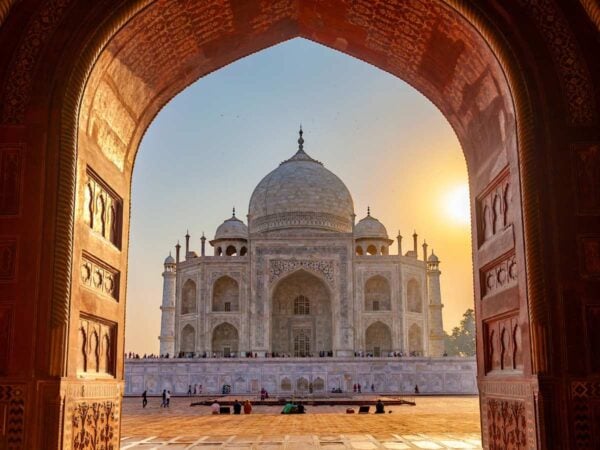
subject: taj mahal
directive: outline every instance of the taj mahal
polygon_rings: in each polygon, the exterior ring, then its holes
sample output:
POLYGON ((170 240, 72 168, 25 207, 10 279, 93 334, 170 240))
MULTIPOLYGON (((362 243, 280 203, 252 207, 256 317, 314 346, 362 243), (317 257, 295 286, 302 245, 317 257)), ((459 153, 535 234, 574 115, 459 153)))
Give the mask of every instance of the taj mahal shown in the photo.
POLYGON ((208 244, 212 247, 212 255, 207 254, 206 237, 202 234, 199 252, 190 249, 190 234, 185 235, 185 250, 178 244, 164 262, 160 342, 161 360, 144 362, 129 361, 126 367, 126 392, 133 393, 147 389, 151 392, 170 387, 174 392, 185 392, 190 385, 202 384, 207 392, 219 392, 225 384, 238 393, 255 392, 262 387, 274 392, 294 391, 310 385, 316 390, 351 389, 353 381, 385 391, 411 390, 420 381, 421 391, 469 393, 476 391, 475 360, 445 357, 439 259, 424 241, 418 250, 418 235, 414 232, 410 249, 403 254, 400 232, 395 241, 390 239, 385 226, 368 210, 365 217, 357 221, 352 196, 343 181, 304 151, 303 132, 300 128, 297 152, 260 180, 250 198, 246 225, 235 213, 221 224, 208 244))

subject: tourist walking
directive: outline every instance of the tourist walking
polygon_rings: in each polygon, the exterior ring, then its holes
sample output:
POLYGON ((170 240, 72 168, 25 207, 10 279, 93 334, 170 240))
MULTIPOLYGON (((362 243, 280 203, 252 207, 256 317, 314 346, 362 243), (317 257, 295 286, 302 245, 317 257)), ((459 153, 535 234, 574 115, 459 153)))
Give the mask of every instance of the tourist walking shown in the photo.
POLYGON ((166 398, 167 392, 165 388, 162 393, 162 401, 160 406, 162 407, 166 407, 166 398))
POLYGON ((143 394, 142 395, 142 405, 144 409, 146 407, 148 402, 147 397, 147 390, 144 390, 143 394))
POLYGON ((188 396, 192 396, 192 389, 191 385, 189 385, 187 394, 188 396))
POLYGON ((242 404, 236 399, 233 405, 233 408, 234 414, 238 415, 241 414, 242 404))
POLYGON ((252 410, 252 406, 249 400, 245 400, 243 408, 244 410, 244 414, 251 414, 252 410))
POLYGON ((165 407, 169 408, 168 407, 170 406, 170 402, 171 394, 169 389, 166 393, 165 398, 165 407))

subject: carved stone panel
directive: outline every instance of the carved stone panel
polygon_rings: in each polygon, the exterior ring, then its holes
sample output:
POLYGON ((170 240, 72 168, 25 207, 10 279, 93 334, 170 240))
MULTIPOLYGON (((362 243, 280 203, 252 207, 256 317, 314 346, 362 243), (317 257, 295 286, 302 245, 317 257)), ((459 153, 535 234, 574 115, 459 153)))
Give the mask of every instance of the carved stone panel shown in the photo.
POLYGON ((18 385, 4 385, 0 384, 0 417, 4 419, 0 421, 0 448, 8 450, 19 450, 23 448, 24 440, 25 407, 26 403, 24 386, 18 385))
POLYGON ((329 260, 298 260, 294 259, 288 260, 278 259, 270 261, 269 276, 269 282, 272 283, 289 273, 301 268, 304 269, 321 274, 326 281, 332 286, 335 284, 334 275, 334 262, 329 260))
POLYGON ((117 301, 119 298, 119 294, 120 272, 107 264, 87 253, 82 254, 81 273, 81 281, 83 285, 97 292, 111 297, 117 301))
POLYGON ((522 346, 521 331, 518 324, 517 315, 513 315, 496 318, 485 321, 483 329, 484 330, 485 372, 488 373, 494 371, 522 371, 523 367, 522 346))
POLYGON ((5 375, 7 371, 9 360, 11 346, 10 343, 13 319, 12 308, 8 307, 0 307, 0 375, 5 375))
POLYGON ((75 404, 72 416, 72 450, 111 450, 119 448, 118 438, 119 422, 118 405, 112 401, 92 401, 88 402, 80 402, 75 404))
POLYGON ((577 188, 577 200, 578 212, 583 214, 596 213, 600 213, 600 145, 596 144, 579 144, 573 146, 574 162, 574 170, 575 184, 577 188))
POLYGON ((600 277, 600 236, 580 236, 578 239, 578 244, 579 248, 578 250, 580 262, 580 272, 583 277, 600 277))
POLYGON ((10 281, 15 279, 17 254, 17 240, 13 238, 0 238, 0 281, 10 281))
POLYGON ((22 159, 23 149, 19 146, 0 146, 0 215, 17 215, 20 211, 20 204, 22 180, 22 167, 23 169, 22 159))
POLYGON ((524 402, 504 399, 488 398, 487 403, 488 448, 491 450, 515 450, 527 448, 527 429, 526 408, 524 402))
POLYGON ((571 382, 571 397, 573 401, 573 414, 574 440, 578 449, 596 449, 600 443, 600 433, 598 433, 596 425, 600 417, 595 415, 595 411, 599 411, 600 399, 600 381, 593 381, 577 380, 571 382))
POLYGON ((81 315, 79 323, 78 338, 78 362, 77 367, 78 373, 93 375, 98 374, 109 375, 114 377, 116 368, 116 345, 117 333, 116 324, 85 315, 81 315))
POLYGON ((479 247, 498 234, 512 223, 511 212, 512 198, 508 166, 500 172, 500 173, 477 198, 478 238, 479 247))
POLYGON ((482 299, 513 286, 517 284, 518 280, 518 271, 515 253, 512 250, 511 252, 484 266, 480 271, 481 283, 480 281, 482 299))
POLYGON ((100 178, 92 169, 88 167, 87 174, 87 180, 84 188, 83 215, 85 222, 91 229, 118 248, 120 248, 121 244, 123 205, 122 199, 104 182, 100 178))

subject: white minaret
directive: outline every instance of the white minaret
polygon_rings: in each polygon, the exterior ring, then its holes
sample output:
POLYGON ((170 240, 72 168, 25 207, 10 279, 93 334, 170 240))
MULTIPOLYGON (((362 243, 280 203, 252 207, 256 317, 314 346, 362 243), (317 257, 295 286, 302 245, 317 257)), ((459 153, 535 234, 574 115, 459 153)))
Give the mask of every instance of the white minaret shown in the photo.
POLYGON ((160 308, 162 312, 161 321, 160 350, 161 355, 168 355, 173 358, 175 347, 175 310, 176 288, 176 262, 170 253, 164 262, 164 271, 162 275, 164 279, 163 284, 163 293, 162 304, 160 308))
POLYGON ((429 302, 429 357, 439 357, 443 356, 445 348, 444 343, 444 336, 442 314, 443 305, 441 301, 440 278, 441 273, 439 269, 439 258, 432 252, 427 261, 427 282, 429 302))

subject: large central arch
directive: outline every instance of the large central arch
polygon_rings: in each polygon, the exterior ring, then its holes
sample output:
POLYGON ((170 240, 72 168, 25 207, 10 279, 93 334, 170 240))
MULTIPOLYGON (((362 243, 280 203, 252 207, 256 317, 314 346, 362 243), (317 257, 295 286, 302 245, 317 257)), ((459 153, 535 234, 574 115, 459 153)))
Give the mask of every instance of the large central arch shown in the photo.
POLYGON ((5 236, 1 243, 10 263, 1 272, 3 295, 0 311, 0 373, 8 389, 0 401, 16 402, 10 421, 23 424, 9 438, 30 448, 71 448, 87 426, 77 419, 83 404, 91 402, 106 415, 116 443, 123 368, 123 330, 127 263, 131 175, 139 142, 152 119, 167 101, 196 79, 237 59, 287 39, 301 36, 364 60, 410 83, 436 105, 455 129, 467 160, 471 197, 478 346, 478 367, 484 446, 498 446, 499 411, 510 410, 516 415, 511 423, 524 424, 514 448, 535 448, 559 441, 561 448, 587 448, 600 443, 600 436, 592 433, 597 380, 592 330, 598 327, 599 236, 597 219, 600 209, 595 168, 600 167, 597 96, 591 80, 598 79, 597 7, 587 0, 559 6, 553 0, 492 2, 458 0, 360 1, 206 1, 128 0, 88 5, 84 0, 0 2, 0 73, 1 79, 0 146, 4 178, 0 213, 5 236), (105 329, 107 354, 116 355, 108 374, 98 377, 80 355, 89 330, 105 329), (510 361, 493 353, 499 348, 510 348, 510 361), (40 422, 36 410, 56 419, 40 422), (90 274, 101 273, 105 283, 95 282, 90 274), (34 354, 49 356, 32 360, 34 354))

